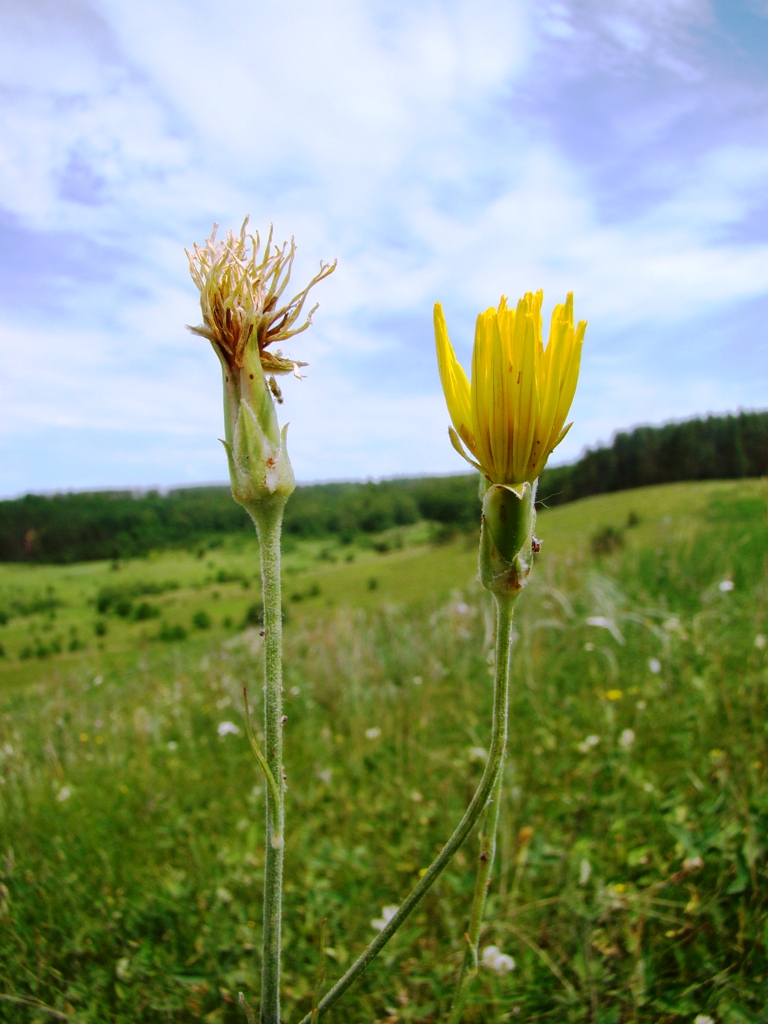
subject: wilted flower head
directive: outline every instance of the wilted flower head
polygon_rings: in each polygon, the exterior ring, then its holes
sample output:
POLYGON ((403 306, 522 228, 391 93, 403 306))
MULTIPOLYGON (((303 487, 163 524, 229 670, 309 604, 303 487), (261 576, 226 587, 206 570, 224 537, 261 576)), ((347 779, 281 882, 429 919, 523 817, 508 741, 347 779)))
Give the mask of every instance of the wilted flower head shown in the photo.
POLYGON ((284 503, 296 485, 286 447, 286 427, 279 428, 273 399, 283 400, 273 375, 294 371, 298 376, 298 367, 306 364, 286 358, 279 349, 269 350, 270 345, 303 332, 310 324, 314 307, 301 322, 303 308, 311 288, 335 269, 336 264, 321 264, 319 272, 302 291, 286 302, 281 299, 288 284, 296 249, 294 241, 273 247, 271 228, 262 254, 260 236, 247 234, 247 216, 238 235, 230 230, 222 241, 216 238, 217 225, 203 247, 194 244, 192 253, 186 250, 192 278, 199 290, 204 324, 189 329, 211 341, 221 363, 224 392, 224 443, 229 465, 233 496, 257 521, 265 509, 284 503))
POLYGON ((537 480, 550 454, 570 428, 564 425, 576 389, 586 322, 581 320, 574 328, 572 293, 553 309, 548 346, 543 346, 541 309, 544 292, 526 293, 512 310, 503 296, 497 309, 492 307, 477 317, 472 365, 471 385, 451 346, 441 305, 435 304, 434 317, 438 360, 442 385, 453 426, 449 430, 452 444, 460 454, 494 484, 516 485, 537 480))
POLYGON ((212 342, 222 361, 233 371, 242 367, 249 342, 255 339, 264 371, 268 374, 296 373, 298 368, 306 364, 284 357, 280 350, 268 351, 268 346, 303 332, 310 324, 316 305, 308 313, 303 323, 299 323, 308 294, 313 286, 334 271, 336 264, 321 263, 319 272, 302 291, 281 305, 281 298, 288 284, 296 250, 294 239, 280 247, 272 245, 272 227, 262 254, 260 235, 246 233, 249 217, 245 218, 239 236, 229 230, 223 240, 216 240, 217 224, 203 247, 194 244, 192 254, 187 249, 191 275, 200 292, 203 324, 189 329, 212 342))

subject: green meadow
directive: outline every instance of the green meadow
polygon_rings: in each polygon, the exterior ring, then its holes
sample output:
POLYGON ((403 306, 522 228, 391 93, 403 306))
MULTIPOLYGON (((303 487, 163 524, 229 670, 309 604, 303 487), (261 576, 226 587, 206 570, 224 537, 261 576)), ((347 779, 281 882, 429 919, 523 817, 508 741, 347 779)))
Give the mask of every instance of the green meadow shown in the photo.
MULTIPOLYGON (((665 485, 590 498, 540 513, 537 532, 544 544, 516 617, 510 740, 498 851, 481 948, 493 945, 515 959, 515 969, 502 974, 482 966, 465 1014, 467 1024, 513 1021, 678 1024, 705 1014, 719 1024, 755 1024, 768 1020, 768 621, 768 488, 762 479, 665 485)), ((242 690, 245 685, 259 720, 262 664, 258 551, 255 541, 236 535, 133 560, 56 566, 0 564, 0 1021, 132 1024, 243 1021, 236 994, 258 1003, 264 784, 244 736, 242 690)), ((374 935, 384 907, 398 904, 458 821, 480 777, 490 729, 493 646, 491 602, 475 581, 477 535, 419 522, 360 540, 289 540, 284 556, 287 809, 283 1018, 296 1023, 374 935)), ((350 1024, 443 1021, 461 960, 478 846, 473 837, 381 957, 325 1019, 350 1024)))

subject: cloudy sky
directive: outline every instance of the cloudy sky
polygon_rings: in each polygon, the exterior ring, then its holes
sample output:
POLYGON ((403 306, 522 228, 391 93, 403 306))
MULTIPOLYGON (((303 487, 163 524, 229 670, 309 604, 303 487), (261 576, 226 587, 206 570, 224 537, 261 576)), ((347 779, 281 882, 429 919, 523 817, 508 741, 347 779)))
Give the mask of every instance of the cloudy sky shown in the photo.
POLYGON ((0 7, 0 494, 84 487, 167 485, 225 479, 218 365, 207 343, 184 330, 200 313, 182 248, 205 239, 214 220, 233 228, 250 212, 253 224, 297 240, 296 285, 314 273, 321 259, 339 258, 338 272, 318 286, 316 323, 289 350, 310 363, 307 380, 286 382, 282 418, 290 421, 290 451, 298 479, 305 481, 458 471, 464 466, 448 444, 431 328, 433 301, 442 300, 457 353, 468 366, 475 315, 500 297, 543 287, 547 307, 574 289, 577 316, 590 322, 573 430, 554 459, 561 462, 626 426, 768 404, 768 0, 296 0, 2 0, 0 7))

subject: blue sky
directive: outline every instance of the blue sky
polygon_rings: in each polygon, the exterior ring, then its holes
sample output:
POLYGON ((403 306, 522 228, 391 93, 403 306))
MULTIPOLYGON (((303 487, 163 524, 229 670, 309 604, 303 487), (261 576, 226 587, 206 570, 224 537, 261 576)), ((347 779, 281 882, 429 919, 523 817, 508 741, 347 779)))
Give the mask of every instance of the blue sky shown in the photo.
POLYGON ((552 459, 564 461, 623 427, 768 404, 768 0, 505 0, 368 0, 288 0, 276 5, 253 0, 6 0, 0 13, 0 389, 0 494, 84 487, 172 485, 225 479, 218 366, 207 343, 184 330, 200 313, 182 249, 206 238, 214 221, 235 228, 249 212, 254 225, 297 240, 296 286, 314 273, 321 259, 339 258, 337 273, 318 286, 316 323, 288 351, 310 363, 306 381, 287 380, 283 407, 296 476, 303 481, 460 471, 465 467, 449 445, 434 355, 432 304, 442 300, 457 353, 468 366, 475 315, 500 298, 543 286, 547 308, 574 289, 577 316, 590 321, 572 432, 552 459))

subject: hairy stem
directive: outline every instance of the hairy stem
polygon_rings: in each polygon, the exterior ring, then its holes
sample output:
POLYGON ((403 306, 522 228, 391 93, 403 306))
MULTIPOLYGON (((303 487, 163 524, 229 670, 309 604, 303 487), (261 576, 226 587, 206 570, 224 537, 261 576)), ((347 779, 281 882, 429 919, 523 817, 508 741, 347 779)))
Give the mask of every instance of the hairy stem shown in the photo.
POLYGON ((280 559, 280 536, 285 499, 276 500, 272 504, 261 503, 253 513, 259 538, 261 561, 264 616, 265 683, 264 694, 265 759, 276 786, 266 786, 266 843, 263 921, 263 949, 260 1018, 261 1024, 280 1024, 281 911, 284 837, 284 782, 282 740, 283 723, 282 698, 282 625, 280 559))
POLYGON ((480 838, 480 852, 472 907, 466 939, 467 945, 447 1024, 460 1024, 462 1012, 472 983, 478 972, 478 951, 480 934, 495 855, 503 779, 503 764, 494 787, 488 809, 484 828, 480 838))
POLYGON ((455 831, 414 888, 405 899, 391 919, 355 962, 320 1001, 313 1012, 302 1019, 301 1024, 309 1024, 329 1010, 364 971, 412 912, 446 867, 467 838, 487 804, 501 772, 506 751, 509 695, 509 664, 512 618, 514 597, 496 598, 497 610, 496 639, 496 663, 491 744, 488 758, 480 783, 464 816, 455 831))

